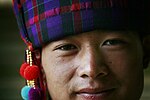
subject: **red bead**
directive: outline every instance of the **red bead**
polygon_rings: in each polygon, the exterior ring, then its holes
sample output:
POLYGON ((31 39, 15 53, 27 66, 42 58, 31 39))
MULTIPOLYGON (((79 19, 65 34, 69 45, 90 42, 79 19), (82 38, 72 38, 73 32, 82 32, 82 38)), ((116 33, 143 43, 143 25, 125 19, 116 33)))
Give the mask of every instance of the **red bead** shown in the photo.
POLYGON ((21 66, 20 70, 20 74, 23 78, 24 76, 24 71, 27 67, 28 66, 30 65, 26 63, 23 63, 21 66))
POLYGON ((28 66, 24 71, 24 76, 26 80, 30 80, 37 79, 39 76, 40 71, 39 70, 38 66, 34 65, 32 66, 28 66))
POLYGON ((28 49, 31 51, 33 51, 33 47, 31 43, 28 44, 28 49))

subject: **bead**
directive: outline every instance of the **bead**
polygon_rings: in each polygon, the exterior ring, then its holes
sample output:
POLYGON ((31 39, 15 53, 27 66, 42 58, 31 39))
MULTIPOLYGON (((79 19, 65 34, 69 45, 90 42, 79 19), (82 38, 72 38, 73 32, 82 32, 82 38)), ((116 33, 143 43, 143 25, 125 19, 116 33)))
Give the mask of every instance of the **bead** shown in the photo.
POLYGON ((20 70, 20 74, 23 78, 24 76, 24 71, 27 67, 28 66, 30 65, 26 63, 23 63, 21 66, 20 70))
POLYGON ((27 85, 31 87, 35 87, 35 80, 27 80, 27 85))
POLYGON ((28 48, 30 51, 33 51, 33 47, 31 43, 30 45, 29 43, 28 48))
POLYGON ((21 95, 24 100, 28 100, 29 99, 29 95, 28 95, 31 88, 32 87, 26 86, 24 86, 21 91, 21 95))
POLYGON ((38 66, 34 65, 32 66, 28 66, 24 71, 24 76, 26 80, 30 80, 37 79, 39 76, 40 71, 39 70, 38 66))
POLYGON ((29 100, 41 100, 41 92, 39 88, 31 88, 29 92, 29 100))

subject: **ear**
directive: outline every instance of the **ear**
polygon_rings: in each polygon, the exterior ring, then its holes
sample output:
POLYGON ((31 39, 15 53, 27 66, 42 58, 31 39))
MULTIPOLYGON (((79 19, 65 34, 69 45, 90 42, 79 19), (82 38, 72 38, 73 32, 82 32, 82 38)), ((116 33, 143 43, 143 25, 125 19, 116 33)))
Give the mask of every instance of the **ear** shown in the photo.
POLYGON ((40 59, 41 58, 41 54, 40 50, 36 49, 38 50, 34 50, 34 52, 36 59, 40 59))
POLYGON ((144 68, 147 68, 150 62, 150 35, 147 36, 146 35, 143 39, 143 43, 144 53, 144 59, 143 64, 144 62, 144 68))

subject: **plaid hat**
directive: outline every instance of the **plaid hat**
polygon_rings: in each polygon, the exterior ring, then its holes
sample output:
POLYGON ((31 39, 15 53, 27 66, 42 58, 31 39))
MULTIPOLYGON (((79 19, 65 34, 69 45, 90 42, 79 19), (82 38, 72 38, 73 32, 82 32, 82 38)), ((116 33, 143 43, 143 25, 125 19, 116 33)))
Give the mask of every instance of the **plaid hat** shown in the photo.
POLYGON ((35 48, 42 47, 42 45, 48 42, 62 38, 66 36, 78 34, 84 32, 91 31, 97 29, 123 30, 124 29, 141 31, 145 31, 145 23, 146 25, 145 18, 145 11, 146 13, 144 2, 147 0, 14 0, 13 5, 15 13, 18 23, 20 31, 20 33, 24 41, 28 44, 30 43, 35 48))
POLYGON ((40 65, 40 60, 35 58, 34 52, 32 56, 32 46, 34 49, 41 48, 45 44, 52 41, 60 39, 67 36, 74 35, 89 31, 101 29, 112 30, 130 30, 137 31, 141 34, 144 35, 148 33, 148 26, 150 26, 149 19, 147 15, 148 11, 148 5, 150 0, 13 0, 13 6, 14 10, 17 20, 20 31, 21 36, 25 43, 29 46, 29 50, 26 50, 26 59, 25 63, 21 66, 20 73, 27 81, 27 85, 23 88, 21 93, 24 99, 31 100, 46 100, 46 86, 43 82, 44 80, 42 76, 42 68, 40 65))

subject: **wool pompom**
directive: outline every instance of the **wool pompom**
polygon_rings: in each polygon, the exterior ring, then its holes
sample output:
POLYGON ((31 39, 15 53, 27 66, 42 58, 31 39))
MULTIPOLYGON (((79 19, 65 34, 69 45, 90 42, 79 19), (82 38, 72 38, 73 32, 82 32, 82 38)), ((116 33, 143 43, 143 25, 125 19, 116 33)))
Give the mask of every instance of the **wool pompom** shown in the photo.
POLYGON ((21 95, 24 100, 28 100, 29 99, 29 95, 28 95, 31 88, 32 87, 26 86, 24 86, 21 91, 21 95))
POLYGON ((39 88, 31 88, 29 92, 29 100, 41 100, 41 92, 39 88))
POLYGON ((24 76, 26 80, 30 80, 37 79, 39 76, 40 71, 39 70, 38 66, 34 65, 32 66, 27 66, 27 67, 24 71, 24 76))
POLYGON ((24 76, 24 71, 27 67, 28 66, 30 65, 26 63, 23 63, 21 66, 20 70, 20 74, 23 78, 24 76))

